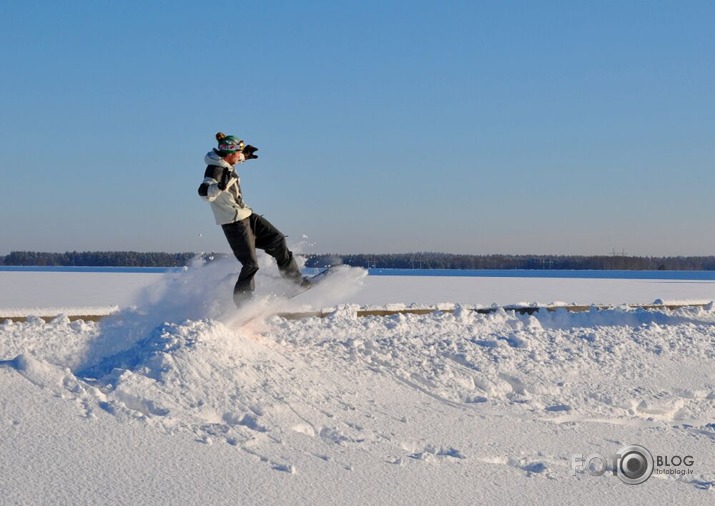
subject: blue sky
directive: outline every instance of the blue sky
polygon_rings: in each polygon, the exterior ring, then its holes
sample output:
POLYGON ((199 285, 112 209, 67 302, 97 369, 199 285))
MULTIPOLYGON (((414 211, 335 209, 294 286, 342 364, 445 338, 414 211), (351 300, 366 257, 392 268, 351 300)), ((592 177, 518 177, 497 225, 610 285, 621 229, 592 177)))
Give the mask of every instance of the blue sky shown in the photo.
POLYGON ((21 250, 227 251, 225 240, 207 205, 195 193, 204 171, 203 157, 213 146, 216 131, 234 134, 259 147, 259 159, 239 166, 247 202, 284 232, 297 250, 313 252, 407 252, 601 254, 615 251, 636 255, 714 255, 715 179, 715 40, 712 36, 715 3, 708 1, 309 1, 296 2, 195 2, 13 1, 0 4, 0 253, 21 250))

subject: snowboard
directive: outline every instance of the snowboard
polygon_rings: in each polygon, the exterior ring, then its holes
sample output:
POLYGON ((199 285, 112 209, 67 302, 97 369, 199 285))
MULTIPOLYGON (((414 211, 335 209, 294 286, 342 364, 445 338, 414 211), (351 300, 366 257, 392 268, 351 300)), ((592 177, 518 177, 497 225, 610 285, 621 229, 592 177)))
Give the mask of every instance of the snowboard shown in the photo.
POLYGON ((306 283, 300 287, 297 291, 287 296, 287 299, 292 299, 304 293, 317 285, 329 277, 332 272, 334 272, 334 268, 331 266, 316 274, 312 276, 305 278, 306 283))
MULTIPOLYGON (((329 278, 332 271, 330 267, 316 274, 305 278, 306 283, 299 286, 292 283, 294 282, 288 282, 284 289, 250 300, 238 307, 226 322, 229 326, 236 327, 242 327, 257 320, 262 320, 286 310, 291 305, 285 306, 289 301, 299 296, 329 278)), ((286 282, 285 277, 282 281, 286 282)))

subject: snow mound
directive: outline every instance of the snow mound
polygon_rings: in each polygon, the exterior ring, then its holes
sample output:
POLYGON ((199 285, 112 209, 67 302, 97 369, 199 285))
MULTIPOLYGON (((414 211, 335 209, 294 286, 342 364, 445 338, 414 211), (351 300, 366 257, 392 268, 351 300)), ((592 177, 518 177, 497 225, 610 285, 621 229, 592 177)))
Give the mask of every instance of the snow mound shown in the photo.
POLYGON ((101 410, 121 422, 136 420, 164 434, 187 433, 203 444, 225 443, 277 471, 297 474, 312 458, 350 471, 357 454, 396 465, 453 465, 461 461, 498 462, 531 477, 568 477, 569 461, 554 448, 550 454, 513 456, 510 444, 495 448, 487 443, 516 434, 496 420, 529 421, 551 424, 557 432, 586 423, 638 427, 693 437, 712 437, 715 414, 715 381, 710 364, 715 357, 715 314, 712 310, 636 311, 621 309, 588 313, 542 312, 530 316, 502 311, 484 316, 459 305, 453 312, 357 318, 355 306, 343 306, 327 317, 297 320, 269 317, 259 326, 237 326, 209 318, 161 323, 142 335, 134 334, 112 349, 108 342, 121 337, 122 330, 137 334, 146 321, 132 327, 125 314, 123 324, 34 320, 0 325, 2 366, 23 376, 36 386, 75 403, 82 416, 92 418, 101 410), (43 336, 43 345, 32 345, 32 335, 43 336), (16 342, 18 336, 29 337, 22 346, 16 342), (481 437, 475 441, 474 428, 479 427, 481 437))

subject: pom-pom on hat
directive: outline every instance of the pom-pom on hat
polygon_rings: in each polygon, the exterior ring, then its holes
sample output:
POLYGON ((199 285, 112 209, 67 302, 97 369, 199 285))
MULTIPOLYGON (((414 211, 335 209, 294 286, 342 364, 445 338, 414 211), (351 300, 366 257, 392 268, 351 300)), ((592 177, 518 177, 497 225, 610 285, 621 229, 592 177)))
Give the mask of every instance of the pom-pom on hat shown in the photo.
POLYGON ((218 153, 223 155, 232 153, 242 151, 245 146, 244 141, 240 139, 235 136, 225 134, 221 132, 216 133, 216 138, 218 142, 218 147, 216 150, 218 153))

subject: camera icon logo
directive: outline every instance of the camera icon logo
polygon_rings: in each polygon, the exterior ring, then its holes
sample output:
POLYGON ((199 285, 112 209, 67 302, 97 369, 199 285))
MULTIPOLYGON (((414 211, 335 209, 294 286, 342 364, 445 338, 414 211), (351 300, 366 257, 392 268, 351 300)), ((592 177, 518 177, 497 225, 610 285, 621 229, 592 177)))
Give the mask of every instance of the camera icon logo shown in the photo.
POLYGON ((631 485, 637 485, 643 483, 650 478, 654 470, 654 460, 650 452, 642 446, 638 445, 629 445, 620 449, 617 454, 617 462, 616 475, 625 483, 631 485))
MULTIPOLYGON (((572 455, 572 463, 571 473, 575 476, 579 468, 591 476, 602 476, 608 472, 613 476, 617 476, 623 483, 630 485, 637 485, 643 483, 649 479, 655 470, 653 455, 645 447, 638 445, 629 445, 620 449, 617 454, 612 454, 607 457, 597 454, 592 454, 585 458, 580 454, 572 455)), ((692 459, 690 459, 686 465, 692 465, 692 459)), ((680 458, 679 462, 684 461, 680 458)))

